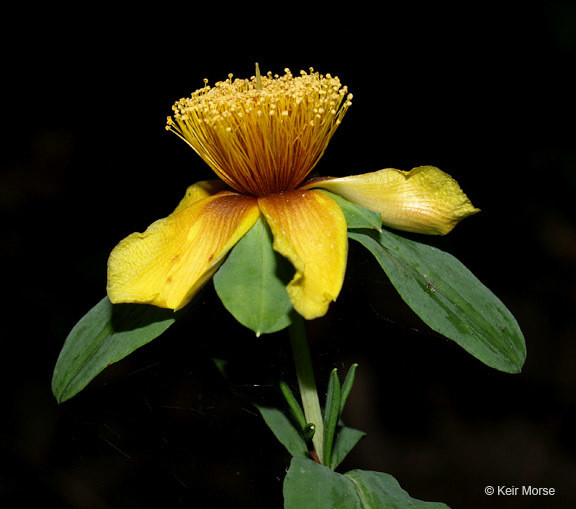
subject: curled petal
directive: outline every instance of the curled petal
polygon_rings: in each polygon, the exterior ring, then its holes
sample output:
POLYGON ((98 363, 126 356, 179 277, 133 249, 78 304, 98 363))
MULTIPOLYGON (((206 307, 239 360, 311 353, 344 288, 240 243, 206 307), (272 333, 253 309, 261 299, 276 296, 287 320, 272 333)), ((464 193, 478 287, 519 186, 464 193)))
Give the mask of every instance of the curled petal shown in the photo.
POLYGON ((306 188, 317 187, 326 189, 366 208, 380 213, 384 225, 401 230, 426 234, 447 234, 463 219, 478 212, 453 178, 436 167, 430 166, 421 166, 407 172, 391 168, 365 174, 341 178, 325 179, 318 179, 309 183, 306 188))
POLYGON ((210 278, 222 262, 225 255, 234 245, 254 224, 259 216, 259 212, 256 199, 225 191, 200 199, 191 194, 202 192, 200 186, 185 197, 174 213, 153 223, 144 233, 133 233, 123 240, 113 249, 108 262, 108 295, 112 303, 130 302, 135 303, 145 303, 176 310, 184 307, 210 278))
POLYGON ((186 208, 195 202, 214 195, 224 189, 227 186, 220 180, 214 179, 212 180, 208 180, 196 182, 187 188, 186 193, 173 213, 176 213, 186 208))
POLYGON ((296 272, 287 289, 296 311, 308 320, 325 315, 331 301, 336 299, 342 286, 345 272, 347 256, 347 230, 346 221, 340 208, 333 200, 320 192, 312 191, 292 191, 259 198, 260 209, 266 218, 274 237, 274 249, 291 261, 296 272))

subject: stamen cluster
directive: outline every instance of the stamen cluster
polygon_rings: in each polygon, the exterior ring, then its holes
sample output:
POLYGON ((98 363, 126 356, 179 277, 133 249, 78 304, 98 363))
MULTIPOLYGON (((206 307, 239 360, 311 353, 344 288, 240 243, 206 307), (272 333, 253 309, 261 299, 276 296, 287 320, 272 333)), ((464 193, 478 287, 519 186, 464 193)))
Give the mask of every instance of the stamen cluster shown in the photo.
POLYGON ((288 68, 283 76, 268 74, 264 76, 257 75, 249 79, 233 79, 233 75, 211 87, 205 79, 205 87, 194 92, 190 97, 179 100, 173 107, 173 117, 169 117, 166 128, 176 133, 191 146, 224 182, 241 193, 256 196, 264 196, 297 188, 318 162, 351 103, 352 96, 336 77, 320 74, 311 69, 309 73, 303 71, 295 78, 288 68))

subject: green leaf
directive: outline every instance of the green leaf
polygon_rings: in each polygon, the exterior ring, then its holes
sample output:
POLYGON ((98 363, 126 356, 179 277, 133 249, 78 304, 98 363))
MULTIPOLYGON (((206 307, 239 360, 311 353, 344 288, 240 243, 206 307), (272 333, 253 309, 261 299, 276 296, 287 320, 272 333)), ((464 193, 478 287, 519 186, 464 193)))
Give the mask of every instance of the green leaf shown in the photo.
POLYGON ((332 456, 330 466, 334 471, 349 453, 366 434, 365 432, 344 426, 338 429, 332 452, 332 456))
POLYGON ((224 306, 240 323, 254 331, 257 335, 279 331, 289 325, 292 305, 285 287, 290 278, 289 264, 273 250, 271 233, 264 220, 260 218, 247 234, 238 242, 213 278, 215 289, 224 306))
POLYGON ((340 207, 343 212, 346 219, 348 228, 357 229, 361 228, 372 229, 379 231, 381 230, 382 220, 381 215, 377 212, 371 211, 345 199, 338 195, 325 190, 318 189, 319 191, 327 195, 335 201, 340 207))
POLYGON ((287 450, 292 456, 305 457, 309 457, 307 445, 303 437, 303 430, 299 430, 297 425, 277 407, 267 401, 265 404, 255 402, 253 397, 250 397, 238 382, 238 372, 234 367, 239 367, 243 369, 244 365, 234 361, 230 362, 222 359, 213 358, 216 367, 220 373, 228 383, 234 394, 243 399, 255 407, 259 412, 263 418, 266 424, 279 441, 287 450))
POLYGON ((340 474, 334 472, 330 469, 306 458, 293 457, 289 469, 285 477, 283 486, 284 504, 284 509, 362 509, 362 505, 352 481, 340 474))
POLYGON ((449 509, 447 505, 441 503, 427 502, 415 499, 402 489, 396 480, 390 475, 372 471, 353 470, 343 475, 337 473, 326 467, 307 459, 294 457, 284 481, 283 491, 285 509, 442 509, 449 509))
POLYGON ((298 430, 291 420, 278 408, 261 405, 252 402, 262 416, 266 424, 282 444, 293 457, 309 458, 308 449, 306 443, 302 436, 302 432, 298 430))
POLYGON ((341 399, 341 387, 336 368, 331 371, 329 379, 326 399, 324 421, 324 458, 323 462, 327 465, 331 465, 332 451, 336 429, 340 415, 341 399))
POLYGON ((283 380, 279 380, 279 386, 281 391, 288 406, 290 412, 292 416, 302 431, 303 433, 307 424, 304 413, 301 407, 293 393, 286 382, 283 380))
POLYGON ((355 379, 355 375, 358 364, 354 363, 350 367, 347 375, 342 386, 341 396, 340 411, 340 416, 343 411, 349 395, 352 389, 353 384, 355 379))
POLYGON ((449 509, 445 503, 421 501, 413 498, 404 490, 400 486, 397 480, 392 476, 388 474, 373 471, 353 470, 344 475, 353 482, 364 507, 368 508, 389 509, 449 509))
POLYGON ((106 296, 84 316, 74 327, 66 339, 56 364, 52 382, 52 391, 59 403, 66 401, 85 388, 90 381, 108 366, 119 361, 134 351, 162 334, 176 319, 178 314, 174 311, 141 304, 125 304, 113 305, 106 296))
POLYGON ((527 355, 524 338, 516 320, 504 304, 459 261, 453 256, 438 249, 383 230, 382 232, 349 232, 349 237, 361 243, 374 255, 403 299, 422 320, 434 330, 452 340, 486 365, 505 372, 516 373, 520 371, 527 355))

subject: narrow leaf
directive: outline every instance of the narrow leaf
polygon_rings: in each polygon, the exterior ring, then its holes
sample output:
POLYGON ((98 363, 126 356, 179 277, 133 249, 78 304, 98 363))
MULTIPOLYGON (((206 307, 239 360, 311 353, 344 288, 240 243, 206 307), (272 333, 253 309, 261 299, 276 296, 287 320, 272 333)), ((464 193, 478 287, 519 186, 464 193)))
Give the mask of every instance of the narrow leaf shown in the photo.
POLYGON ((490 367, 509 373, 519 373, 525 360, 526 352, 524 337, 514 317, 499 299, 470 272, 461 262, 451 255, 438 249, 383 230, 382 232, 349 232, 349 237, 361 243, 374 255, 403 299, 422 320, 434 330, 453 340, 472 355, 490 367))
POLYGON ((275 252, 272 246, 273 239, 270 231, 264 220, 260 218, 248 233, 238 242, 213 278, 215 289, 224 306, 240 323, 254 331, 257 335, 279 331, 289 325, 292 305, 285 287, 290 278, 288 263, 275 252))
POLYGON ((330 469, 315 462, 304 458, 294 457, 284 481, 283 492, 285 509, 300 509, 304 508, 329 509, 450 509, 444 503, 427 502, 415 499, 402 489, 394 477, 380 472, 355 470, 343 475, 334 472, 330 469))
POLYGON ((284 413, 277 408, 257 404, 252 402, 262 416, 266 424, 270 429, 279 441, 287 450, 292 456, 305 458, 309 457, 308 449, 305 441, 302 436, 302 433, 284 413))
POLYGON ((356 370, 359 365, 355 363, 351 365, 351 366, 346 377, 342 386, 341 396, 340 411, 340 416, 342 413, 354 383, 356 370))
POLYGON ((64 344, 55 367, 52 383, 52 390, 59 403, 68 400, 86 387, 91 380, 108 366, 119 361, 134 351, 162 334, 168 327, 174 323, 178 315, 174 311, 141 304, 125 304, 113 305, 106 296, 84 316, 71 331, 64 344))
POLYGON ((279 385, 281 391, 287 404, 291 414, 302 431, 304 431, 307 425, 304 413, 301 407, 293 393, 286 382, 284 380, 280 380, 279 385))
POLYGON ((336 429, 340 415, 340 401, 341 387, 337 372, 337 369, 333 369, 330 374, 325 407, 324 424, 324 464, 331 465, 332 448, 333 446, 336 429))

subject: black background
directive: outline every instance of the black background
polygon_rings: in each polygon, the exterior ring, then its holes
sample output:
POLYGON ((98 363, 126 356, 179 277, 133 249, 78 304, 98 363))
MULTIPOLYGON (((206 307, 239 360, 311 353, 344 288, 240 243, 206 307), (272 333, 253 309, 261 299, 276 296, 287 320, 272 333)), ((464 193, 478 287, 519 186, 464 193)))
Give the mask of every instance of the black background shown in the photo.
POLYGON ((369 433, 340 470, 359 468, 389 472, 413 497, 444 502, 455 508, 575 507, 576 443, 574 439, 576 394, 576 232, 572 209, 576 172, 573 83, 576 46, 576 9, 573 3, 548 2, 526 6, 474 4, 454 8, 376 5, 254 4, 143 8, 120 12, 119 6, 32 10, 4 16, 0 188, 2 280, 2 400, 0 496, 9 508, 40 504, 66 508, 231 507, 269 508, 282 506, 281 484, 289 458, 248 404, 234 397, 211 365, 211 356, 227 357, 291 372, 285 334, 256 338, 227 315, 210 286, 186 318, 163 336, 107 370, 76 398, 58 407, 50 392, 51 372, 66 335, 79 318, 104 295, 107 254, 121 238, 170 213, 189 184, 210 176, 210 171, 184 143, 163 128, 173 102, 209 81, 252 75, 256 60, 264 72, 307 69, 338 75, 354 95, 353 105, 317 169, 323 174, 342 175, 392 167, 406 170, 422 164, 435 164, 455 177, 482 213, 467 220, 446 238, 429 240, 457 257, 503 300, 517 318, 527 339, 528 359, 521 375, 508 375, 488 369, 451 342, 432 333, 404 305, 375 264, 359 246, 352 245, 344 291, 325 317, 310 324, 309 331, 320 381, 334 365, 342 369, 359 362, 358 378, 345 418, 348 424, 369 433), (485 496, 485 485, 554 487, 556 495, 550 498, 485 496))

